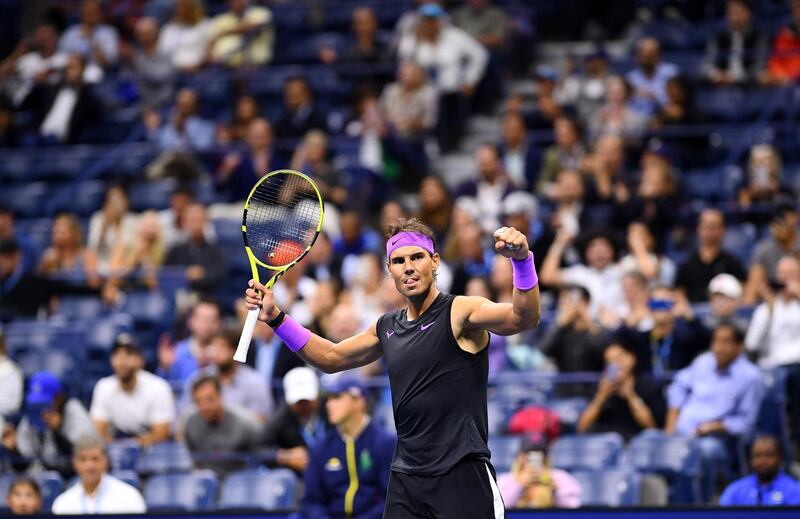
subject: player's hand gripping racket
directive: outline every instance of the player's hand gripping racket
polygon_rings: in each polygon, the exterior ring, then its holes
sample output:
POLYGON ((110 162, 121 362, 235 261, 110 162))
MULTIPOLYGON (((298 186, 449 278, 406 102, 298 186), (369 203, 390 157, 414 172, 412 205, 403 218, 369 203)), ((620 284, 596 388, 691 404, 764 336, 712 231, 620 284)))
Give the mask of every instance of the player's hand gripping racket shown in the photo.
MULTIPOLYGON (((242 224, 245 248, 251 266, 253 279, 259 281, 258 265, 275 273, 264 286, 268 289, 290 268, 298 263, 310 250, 321 230, 324 216, 323 200, 316 184, 305 174, 292 170, 277 170, 266 175, 253 187, 245 203, 242 224)), ((260 309, 249 310, 234 358, 237 362, 245 362, 247 354, 260 309)))

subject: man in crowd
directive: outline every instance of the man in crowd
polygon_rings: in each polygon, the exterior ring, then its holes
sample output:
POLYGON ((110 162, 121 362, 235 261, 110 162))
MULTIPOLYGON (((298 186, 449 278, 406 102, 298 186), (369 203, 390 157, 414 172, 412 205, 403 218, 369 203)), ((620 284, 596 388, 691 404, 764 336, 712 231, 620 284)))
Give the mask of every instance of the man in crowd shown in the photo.
POLYGON ((719 504, 723 506, 800 506, 800 483, 781 471, 782 451, 780 443, 777 438, 770 436, 759 436, 753 443, 750 453, 750 463, 753 473, 730 484, 721 496, 719 504))
POLYGON ((157 374, 169 381, 182 384, 195 372, 209 363, 208 350, 212 337, 221 330, 221 309, 215 301, 207 298, 202 298, 192 307, 187 324, 191 336, 173 345, 163 341, 158 347, 158 355, 159 365, 157 374))
POLYGON ((165 259, 165 266, 181 266, 186 268, 185 275, 191 289, 201 293, 211 293, 219 287, 225 272, 225 256, 221 248, 217 245, 208 241, 205 232, 207 221, 207 212, 205 207, 202 203, 193 202, 184 210, 184 231, 186 235, 186 241, 170 249, 165 259))

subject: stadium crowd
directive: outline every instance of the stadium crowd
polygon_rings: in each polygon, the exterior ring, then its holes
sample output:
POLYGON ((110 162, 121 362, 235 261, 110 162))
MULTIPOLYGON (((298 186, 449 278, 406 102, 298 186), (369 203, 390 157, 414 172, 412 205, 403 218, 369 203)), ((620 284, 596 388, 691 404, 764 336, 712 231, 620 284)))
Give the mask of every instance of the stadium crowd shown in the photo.
POLYGON ((800 258, 796 81, 800 75, 800 0, 541 2, 498 1, 266 2, 243 0, 82 1, 47 2, 0 64, 0 486, 14 514, 51 508, 54 513, 139 512, 149 508, 259 507, 297 511, 301 517, 380 517, 395 439, 382 362, 352 372, 320 378, 259 322, 246 365, 231 360, 246 311, 242 297, 250 271, 241 244, 241 205, 255 182, 269 171, 289 167, 313 176, 326 202, 324 228, 308 256, 273 287, 277 304, 301 324, 334 342, 347 338, 404 304, 385 268, 382 233, 388 222, 416 216, 434 230, 442 260, 436 285, 443 291, 511 301, 511 263, 491 251, 491 233, 504 224, 524 231, 532 245, 543 292, 542 324, 536 330, 509 337, 492 336, 490 344, 490 447, 507 507, 690 503, 800 505, 800 391, 800 258), (595 490, 614 478, 630 482, 631 496, 595 490))

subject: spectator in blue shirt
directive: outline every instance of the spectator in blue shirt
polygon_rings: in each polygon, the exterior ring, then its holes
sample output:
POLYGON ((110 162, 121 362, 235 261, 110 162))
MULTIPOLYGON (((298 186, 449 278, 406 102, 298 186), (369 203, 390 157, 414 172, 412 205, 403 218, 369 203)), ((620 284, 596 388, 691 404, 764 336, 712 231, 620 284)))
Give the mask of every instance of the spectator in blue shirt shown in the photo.
POLYGON ((143 121, 148 133, 149 139, 158 145, 162 151, 191 152, 200 152, 207 151, 213 147, 215 135, 215 127, 213 123, 200 117, 199 112, 200 99, 198 93, 193 89, 186 87, 178 91, 175 98, 175 104, 170 113, 167 121, 163 122, 158 112, 151 109, 146 110, 143 115, 143 121))
POLYGON ((175 344, 171 344, 167 341, 161 341, 158 347, 158 357, 159 365, 156 373, 170 382, 181 389, 188 379, 200 368, 204 367, 210 363, 209 356, 207 351, 212 339, 221 329, 221 310, 218 304, 214 300, 207 298, 201 298, 191 310, 187 323, 190 336, 175 344))
POLYGON ((103 15, 101 2, 97 0, 84 0, 81 9, 81 22, 68 28, 61 37, 59 47, 62 52, 80 54, 86 62, 95 63, 101 67, 106 68, 116 63, 119 51, 119 38, 115 28, 103 23, 103 15))
POLYGON ((752 446, 750 456, 750 464, 754 473, 736 481, 727 487, 720 499, 720 505, 725 506, 794 506, 800 505, 800 483, 780 470, 782 455, 782 449, 779 441, 774 437, 765 435, 757 438, 752 446))
POLYGON ((749 434, 753 429, 764 393, 764 385, 761 371, 742 355, 743 347, 743 333, 730 323, 718 325, 714 331, 710 351, 697 357, 690 366, 678 372, 668 390, 668 402, 669 408, 665 428, 666 432, 697 437, 701 452, 703 468, 702 490, 706 503, 711 498, 718 476, 722 474, 729 480, 731 455, 728 446, 728 439, 749 434))
POLYGON ((395 436, 372 422, 368 413, 365 387, 358 381, 346 375, 331 388, 326 407, 330 421, 335 427, 312 449, 305 475, 305 491, 300 514, 307 519, 329 519, 351 517, 363 519, 377 519, 383 516, 391 462, 396 442, 395 436))
POLYGON ((649 37, 641 39, 637 46, 637 59, 639 66, 627 73, 626 78, 634 90, 632 101, 632 107, 645 115, 650 116, 654 114, 657 108, 664 106, 667 101, 666 85, 668 80, 679 74, 679 69, 675 64, 662 62, 660 43, 654 38, 649 37))

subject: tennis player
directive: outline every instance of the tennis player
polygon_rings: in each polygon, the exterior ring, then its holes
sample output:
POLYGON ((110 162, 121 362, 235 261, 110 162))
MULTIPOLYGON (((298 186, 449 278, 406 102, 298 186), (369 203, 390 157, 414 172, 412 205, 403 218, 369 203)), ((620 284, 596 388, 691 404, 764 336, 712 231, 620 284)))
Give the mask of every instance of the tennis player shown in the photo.
POLYGON ((249 308, 261 307, 259 318, 275 329, 284 343, 308 363, 329 374, 362 366, 384 357, 388 370, 398 442, 391 469, 384 518, 503 518, 504 511, 488 449, 487 396, 489 332, 508 336, 538 325, 540 313, 538 279, 525 235, 514 228, 500 228, 494 235, 496 252, 511 259, 513 268, 513 302, 500 304, 481 297, 454 296, 440 292, 434 284, 440 261, 431 229, 416 219, 400 221, 388 230, 386 248, 388 269, 397 289, 407 302, 404 309, 383 315, 367 330, 338 344, 311 333, 275 306, 271 292, 251 280, 246 299, 249 308), (256 290, 264 294, 260 300, 256 290))

